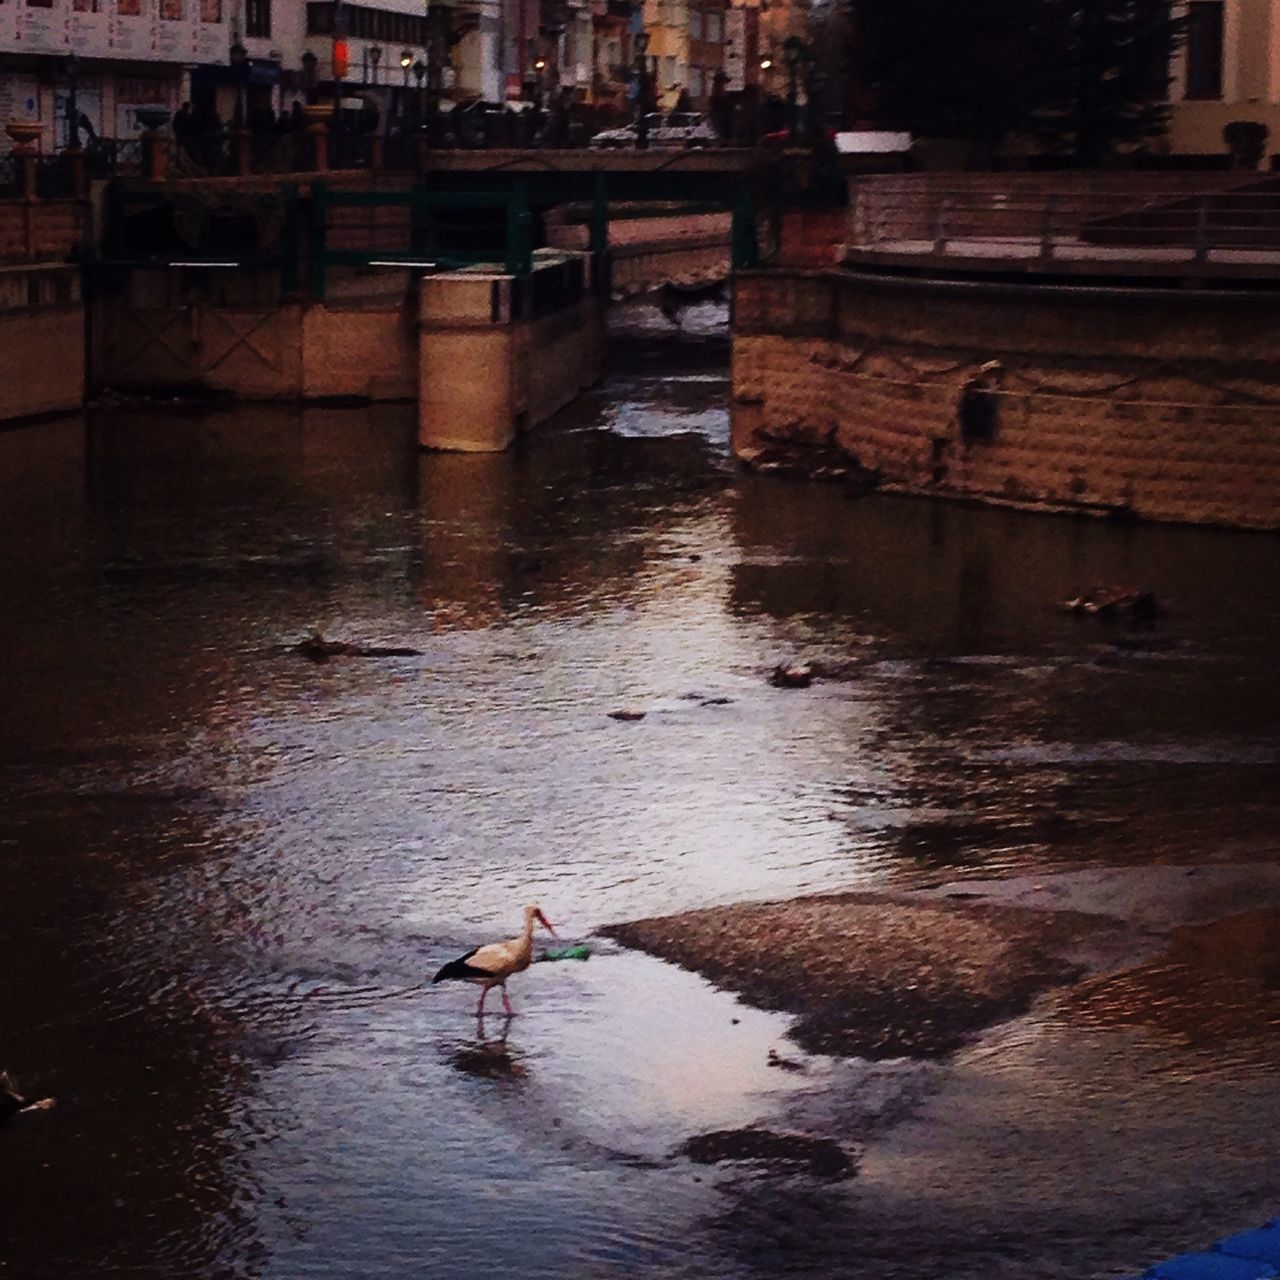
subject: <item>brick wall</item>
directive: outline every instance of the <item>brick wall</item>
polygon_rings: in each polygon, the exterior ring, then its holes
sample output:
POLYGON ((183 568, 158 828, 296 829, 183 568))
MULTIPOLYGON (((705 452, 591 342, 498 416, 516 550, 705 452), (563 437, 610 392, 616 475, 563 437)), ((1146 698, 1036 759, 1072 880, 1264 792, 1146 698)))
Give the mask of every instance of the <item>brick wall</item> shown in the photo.
POLYGON ((77 254, 82 241, 86 206, 76 201, 44 201, 0 200, 0 262, 65 261, 77 254))
POLYGON ((847 213, 845 209, 824 209, 808 211, 788 211, 781 217, 776 265, 820 268, 830 266, 835 260, 836 254, 846 235, 847 213))
POLYGON ((854 461, 888 488, 1025 505, 1099 512, 1126 511, 1151 519, 1280 528, 1280 378, 1270 357, 1280 339, 1280 317, 1266 296, 1216 296, 1207 291, 1160 295, 1122 290, 1072 291, 883 280, 840 271, 776 270, 739 275, 734 294, 733 443, 738 456, 759 461, 777 455, 799 465, 854 461), (987 438, 966 438, 961 407, 966 385, 993 359, 1001 364, 983 383, 992 414, 987 438))

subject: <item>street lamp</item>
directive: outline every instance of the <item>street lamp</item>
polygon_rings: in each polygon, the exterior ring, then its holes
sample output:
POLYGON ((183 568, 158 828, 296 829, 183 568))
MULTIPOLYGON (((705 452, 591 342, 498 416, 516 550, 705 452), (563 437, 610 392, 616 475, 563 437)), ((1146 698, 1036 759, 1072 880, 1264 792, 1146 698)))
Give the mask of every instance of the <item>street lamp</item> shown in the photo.
POLYGON ((633 39, 637 90, 636 99, 636 149, 648 149, 647 98, 647 61, 646 56, 650 38, 646 31, 641 30, 635 33, 633 39))
POLYGON ((413 62, 413 55, 407 48, 401 51, 399 62, 403 72, 404 84, 407 88, 409 84, 410 69, 413 62))
POLYGON ((305 92, 308 103, 316 101, 317 68, 318 62, 317 55, 309 49, 303 53, 301 60, 305 92))
POLYGON ((788 135, 790 143, 795 143, 798 135, 797 93, 797 81, 800 64, 806 59, 808 50, 800 37, 793 35, 786 38, 783 48, 783 57, 788 71, 788 135))
POLYGON ((245 97, 244 86, 248 71, 249 55, 247 49, 242 42, 238 33, 234 33, 229 53, 230 63, 234 70, 234 76, 236 83, 236 99, 233 120, 233 128, 236 133, 243 132, 245 124, 245 97))
POLYGON ((417 112, 420 125, 424 125, 426 121, 426 114, 423 101, 423 84, 428 68, 426 62, 420 58, 412 63, 412 73, 417 85, 417 112))
POLYGON ((73 52, 69 57, 67 70, 69 83, 67 109, 68 119, 68 148, 78 150, 80 146, 79 127, 79 117, 77 93, 78 81, 78 62, 76 56, 73 52))

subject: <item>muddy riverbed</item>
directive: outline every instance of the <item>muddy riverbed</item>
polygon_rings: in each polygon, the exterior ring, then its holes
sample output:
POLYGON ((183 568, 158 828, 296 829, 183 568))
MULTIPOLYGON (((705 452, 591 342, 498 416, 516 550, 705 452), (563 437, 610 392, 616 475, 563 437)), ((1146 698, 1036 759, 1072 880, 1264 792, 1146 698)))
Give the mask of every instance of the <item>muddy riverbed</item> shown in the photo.
MULTIPOLYGON (((0 1067, 59 1105, 0 1130, 0 1275, 37 1278, 623 1276, 1113 1276, 1280 1211, 1270 1131, 1277 1114, 1274 1027, 1280 544, 1265 536, 1121 526, 938 506, 739 474, 728 456, 724 316, 687 314, 681 333, 652 311, 620 314, 609 381, 507 456, 418 456, 409 408, 191 411, 127 408, 0 433, 5 624, 0 629, 0 1067), (516 1018, 474 1020, 474 991, 426 984, 441 961, 514 928, 530 898, 572 939, 615 923, 834 892, 890 896, 955 920, 1089 917, 1102 922, 1005 953, 1017 998, 981 1011, 944 1044, 841 1042, 842 1055, 815 1054, 781 998, 756 1009, 692 971, 596 936, 591 960, 535 965, 511 984, 516 1018), (1170 610, 1151 632, 1063 614, 1055 603, 1112 584, 1150 584, 1170 610), (287 649, 315 629, 350 646, 417 654, 314 662, 287 649), (807 659, 829 675, 800 690, 771 687, 774 666, 807 659)), ((919 935, 937 973, 966 941, 942 925, 919 935)))

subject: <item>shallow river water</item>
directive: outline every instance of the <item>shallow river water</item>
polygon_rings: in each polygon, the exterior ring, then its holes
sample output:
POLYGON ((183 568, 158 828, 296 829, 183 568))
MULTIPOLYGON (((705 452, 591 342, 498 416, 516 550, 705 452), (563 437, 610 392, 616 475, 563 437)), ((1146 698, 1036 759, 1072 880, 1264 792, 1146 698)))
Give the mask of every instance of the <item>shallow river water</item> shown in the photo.
POLYGON ((943 505, 741 475, 727 454, 727 342, 714 312, 688 317, 688 335, 638 308, 619 319, 609 380, 502 457, 418 455, 410 408, 117 409, 0 433, 0 703, 0 1067, 60 1104, 0 1132, 0 1275, 37 1278, 622 1276, 1107 1274, 1280 1208, 1272 1145, 1276 1081, 1269 1052, 1190 1060, 1162 1029, 1050 1018, 1014 1023, 944 1068, 810 1063, 807 1075, 769 1068, 788 1025, 655 960, 604 946, 586 963, 539 964, 511 984, 518 1017, 474 1020, 472 990, 424 985, 442 960, 518 928, 521 904, 534 898, 569 938, 615 920, 743 899, 1029 871, 1273 859, 1279 842, 1280 542, 1264 535, 1115 525, 943 505), (691 1134, 800 1112, 818 1098, 865 1148, 858 1178, 833 1188, 719 1172, 672 1155, 691 1134), (1055 603, 1100 586, 1144 583, 1170 607, 1154 633, 1132 634, 1060 612, 1055 603), (422 656, 310 663, 285 649, 314 627, 344 641, 419 649, 422 656), (804 691, 769 687, 772 666, 800 655, 842 670, 804 691), (1025 1168, 1009 1168, 1007 1134, 1039 1125, 1080 1141, 1040 1143, 1025 1168), (905 1123, 874 1135, 891 1096, 905 1123))

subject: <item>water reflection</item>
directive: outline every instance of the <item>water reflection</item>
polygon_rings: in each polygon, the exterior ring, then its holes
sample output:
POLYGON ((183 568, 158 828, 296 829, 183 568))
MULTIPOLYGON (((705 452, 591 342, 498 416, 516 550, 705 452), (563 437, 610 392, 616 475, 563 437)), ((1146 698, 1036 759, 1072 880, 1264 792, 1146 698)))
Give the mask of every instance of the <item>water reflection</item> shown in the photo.
POLYGON ((522 1080, 529 1074, 521 1052, 508 1047, 507 1040, 513 1018, 510 1014, 489 1014, 487 1027, 485 1015, 479 1014, 476 1020, 476 1034, 474 1039, 453 1044, 448 1051, 448 1060, 455 1069, 473 1077, 492 1080, 522 1080))

